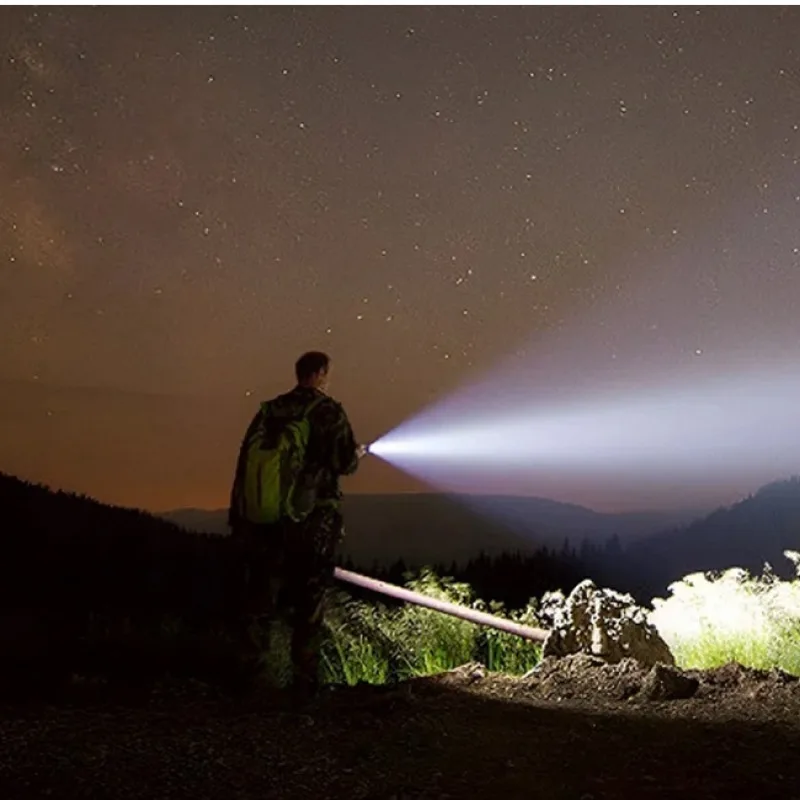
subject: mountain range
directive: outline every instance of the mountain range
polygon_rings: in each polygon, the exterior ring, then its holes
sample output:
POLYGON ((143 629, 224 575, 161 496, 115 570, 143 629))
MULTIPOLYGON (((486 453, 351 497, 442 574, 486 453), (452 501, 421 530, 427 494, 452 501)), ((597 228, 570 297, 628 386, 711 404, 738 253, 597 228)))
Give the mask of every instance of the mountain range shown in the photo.
MULTIPOLYGON (((794 566, 783 556, 786 550, 800 551, 800 476, 767 484, 737 503, 705 515, 664 513, 609 514, 539 498, 457 496, 451 495, 354 495, 345 499, 347 534, 342 555, 362 569, 394 564, 401 558, 407 566, 463 564, 481 553, 490 556, 504 552, 535 553, 545 546, 558 556, 569 539, 568 560, 579 560, 581 570, 601 584, 630 592, 645 601, 664 592, 671 582, 689 573, 738 567, 759 573, 767 562, 779 577, 794 577, 794 566)), ((65 557, 85 565, 114 551, 115 564, 153 558, 155 573, 163 572, 170 564, 186 564, 186 549, 214 564, 225 546, 221 536, 193 537, 188 532, 227 533, 225 511, 179 510, 161 515, 105 505, 88 497, 53 491, 0 473, 0 530, 6 557, 0 560, 0 594, 21 576, 14 559, 26 557, 35 573, 46 566, 48 587, 72 578, 65 557)), ((112 580, 105 567, 99 574, 112 580)))
MULTIPOLYGON (((544 545, 558 551, 566 545, 579 552, 588 576, 645 600, 664 593, 670 583, 690 573, 740 567, 759 574, 767 562, 779 577, 792 578, 795 570, 783 551, 800 549, 800 477, 769 483, 738 502, 706 513, 696 511, 674 512, 600 513, 584 507, 541 498, 420 494, 398 495, 351 495, 344 500, 346 535, 341 554, 361 567, 385 566, 402 559, 409 568, 432 564, 461 565, 479 554, 494 555, 504 552, 531 552, 544 545)), ((210 533, 227 533, 226 512, 190 509, 173 511, 163 516, 180 527, 210 533)))
MULTIPOLYGON (((601 542, 615 535, 623 542, 631 542, 664 530, 685 525, 704 516, 700 511, 670 512, 599 513, 585 507, 534 497, 456 495, 419 493, 386 495, 374 494, 349 495, 344 501, 346 537, 342 549, 343 555, 358 564, 388 564, 402 558, 410 568, 433 563, 461 563, 483 552, 488 555, 502 552, 531 551, 543 545, 561 549, 566 539, 575 545, 585 538, 601 542)), ((188 530, 219 534, 227 534, 227 510, 180 509, 164 513, 162 517, 188 530)))
POLYGON ((795 568, 783 553, 788 550, 800 551, 800 476, 764 485, 753 494, 728 507, 718 509, 710 514, 687 525, 666 530, 628 544, 620 558, 619 573, 625 572, 628 577, 628 588, 634 592, 640 587, 664 587, 692 572, 719 571, 735 567, 743 568, 754 574, 760 573, 767 562, 776 575, 784 579, 795 577, 795 568))

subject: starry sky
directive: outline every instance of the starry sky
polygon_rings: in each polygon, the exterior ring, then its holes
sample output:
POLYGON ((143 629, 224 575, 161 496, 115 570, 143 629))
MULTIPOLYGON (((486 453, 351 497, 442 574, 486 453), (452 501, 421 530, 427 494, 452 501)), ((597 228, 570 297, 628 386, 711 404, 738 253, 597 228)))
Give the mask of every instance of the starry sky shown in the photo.
MULTIPOLYGON (((519 371, 537 374, 542 392, 576 377, 685 369, 712 376, 744 357, 796 352, 800 337, 800 84, 800 12, 790 7, 554 7, 124 8, 0 8, 0 470, 118 503, 154 509, 224 506, 239 440, 258 400, 292 387, 294 359, 306 349, 325 349, 335 359, 331 392, 344 403, 359 439, 370 440, 517 357, 519 371)), ((344 487, 353 493, 420 489, 412 479, 372 459, 344 487)), ((561 483, 559 498, 599 506, 635 506, 634 496, 608 499, 580 483, 561 483)))

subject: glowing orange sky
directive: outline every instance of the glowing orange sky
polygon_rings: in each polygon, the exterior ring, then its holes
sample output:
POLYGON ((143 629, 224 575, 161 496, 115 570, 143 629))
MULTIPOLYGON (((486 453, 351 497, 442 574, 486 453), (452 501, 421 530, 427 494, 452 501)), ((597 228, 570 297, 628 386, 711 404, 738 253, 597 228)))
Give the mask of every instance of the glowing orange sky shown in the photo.
MULTIPOLYGON (((521 347, 529 347, 603 303, 624 317, 626 280, 643 286, 667 264, 682 271, 681 293, 665 311, 687 332, 658 343, 664 361, 691 360, 699 349, 711 373, 730 350, 777 325, 794 335, 786 310, 800 299, 797 218, 800 211, 800 99, 796 9, 754 8, 212 8, 110 8, 0 8, 0 95, 3 110, 0 143, 0 469, 116 502, 153 508, 224 505, 236 450, 257 399, 288 388, 294 359, 306 348, 327 349, 335 359, 334 393, 344 402, 360 438, 369 441, 521 347)), ((346 486, 349 491, 405 491, 415 484, 373 460, 346 486)), ((600 326, 593 332, 603 361, 616 358, 616 344, 600 326)), ((603 504, 604 497, 576 485, 573 498, 603 504)), ((644 338, 654 322, 645 319, 629 336, 644 338)))

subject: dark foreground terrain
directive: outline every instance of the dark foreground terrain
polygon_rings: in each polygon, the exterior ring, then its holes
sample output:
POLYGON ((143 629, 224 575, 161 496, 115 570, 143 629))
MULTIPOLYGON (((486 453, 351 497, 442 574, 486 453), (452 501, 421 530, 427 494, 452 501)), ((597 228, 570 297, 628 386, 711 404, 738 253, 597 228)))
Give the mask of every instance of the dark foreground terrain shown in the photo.
POLYGON ((55 705, 9 704, 0 710, 0 798, 110 798, 196 800, 211 798, 535 798, 588 800, 606 798, 800 798, 800 683, 779 673, 756 673, 733 665, 705 673, 691 673, 701 683, 691 700, 651 701, 637 694, 645 675, 630 663, 611 668, 580 658, 567 659, 538 678, 518 679, 486 675, 471 665, 433 678, 420 679, 392 688, 361 687, 333 690, 305 712, 292 711, 278 698, 231 700, 198 685, 169 685, 136 696, 106 687, 77 687, 55 705))

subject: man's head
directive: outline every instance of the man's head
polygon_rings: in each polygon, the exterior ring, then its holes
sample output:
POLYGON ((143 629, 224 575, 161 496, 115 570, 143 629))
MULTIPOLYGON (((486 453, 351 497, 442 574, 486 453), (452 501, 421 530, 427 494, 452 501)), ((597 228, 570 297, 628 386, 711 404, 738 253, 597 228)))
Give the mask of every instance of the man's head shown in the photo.
POLYGON ((304 353, 295 363, 295 372, 298 385, 318 389, 324 392, 327 387, 330 368, 330 359, 328 355, 322 352, 313 351, 304 353))

